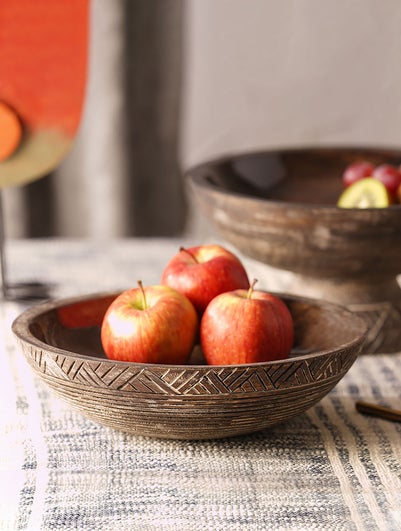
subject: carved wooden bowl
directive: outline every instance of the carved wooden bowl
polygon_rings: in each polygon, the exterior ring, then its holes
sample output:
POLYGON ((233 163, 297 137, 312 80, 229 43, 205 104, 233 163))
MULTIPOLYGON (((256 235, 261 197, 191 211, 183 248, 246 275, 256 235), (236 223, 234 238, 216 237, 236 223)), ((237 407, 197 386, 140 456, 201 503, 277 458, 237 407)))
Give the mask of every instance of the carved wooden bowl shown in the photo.
POLYGON ((335 206, 342 189, 342 173, 348 164, 360 159, 371 161, 375 164, 386 163, 401 164, 401 151, 378 149, 334 149, 305 149, 245 154, 207 162, 187 171, 196 196, 203 211, 219 233, 245 255, 273 268, 292 273, 284 275, 287 283, 280 288, 290 293, 319 298, 347 306, 354 311, 362 313, 371 323, 367 345, 369 352, 388 352, 401 351, 401 291, 396 276, 401 273, 401 204, 382 209, 342 209, 335 206))
POLYGON ((28 362, 37 375, 60 397, 91 419, 103 425, 140 435, 177 439, 205 439, 226 437, 258 431, 284 421, 307 410, 331 390, 351 367, 362 347, 366 328, 365 322, 345 308, 335 305, 301 298, 282 296, 292 313, 295 324, 295 340, 290 359, 274 362, 229 366, 208 366, 204 364, 198 348, 194 350, 193 357, 188 365, 158 365, 131 363, 110 360, 105 357, 100 341, 100 324, 105 311, 115 295, 98 295, 44 303, 26 310, 13 322, 13 331, 28 362))

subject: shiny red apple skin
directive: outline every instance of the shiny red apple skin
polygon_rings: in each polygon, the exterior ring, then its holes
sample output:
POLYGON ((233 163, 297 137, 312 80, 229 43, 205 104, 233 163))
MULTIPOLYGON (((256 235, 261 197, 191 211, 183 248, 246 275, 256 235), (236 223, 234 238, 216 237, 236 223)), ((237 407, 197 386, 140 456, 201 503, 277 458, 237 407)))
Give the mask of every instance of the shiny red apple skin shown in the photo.
POLYGON ((143 288, 146 300, 145 306, 142 291, 140 287, 127 290, 118 296, 109 306, 104 316, 101 328, 101 340, 103 348, 108 358, 116 360, 141 363, 176 364, 186 364, 198 336, 199 322, 197 314, 193 306, 187 298, 175 290, 166 286, 150 286, 143 288))
POLYGON ((162 274, 161 284, 170 286, 187 296, 194 306, 200 317, 209 302, 219 294, 237 289, 247 289, 249 285, 248 275, 241 261, 231 252, 219 245, 202 245, 180 250, 167 264, 162 274))
POLYGON ((294 326, 292 316, 284 302, 276 296, 265 291, 257 290, 253 291, 249 299, 247 290, 237 290, 222 294, 212 300, 204 312, 200 325, 200 342, 206 361, 210 365, 223 365, 246 364, 284 359, 290 354, 294 339, 294 326))

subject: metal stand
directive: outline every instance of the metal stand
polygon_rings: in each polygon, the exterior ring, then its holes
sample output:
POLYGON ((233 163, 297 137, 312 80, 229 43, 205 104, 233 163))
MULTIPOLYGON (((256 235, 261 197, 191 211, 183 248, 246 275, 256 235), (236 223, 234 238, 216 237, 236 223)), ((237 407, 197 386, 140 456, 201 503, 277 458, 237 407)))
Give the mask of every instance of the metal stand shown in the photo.
POLYGON ((4 213, 3 209, 2 194, 0 189, 0 275, 1 287, 0 296, 2 300, 24 301, 49 299, 50 293, 49 286, 38 282, 26 282, 13 285, 8 283, 7 275, 5 251, 5 240, 6 242, 5 232, 4 213))
POLYGON ((4 219, 2 199, 2 194, 0 189, 0 267, 1 289, 1 293, 2 299, 7 299, 8 292, 7 287, 5 265, 5 236, 4 219))

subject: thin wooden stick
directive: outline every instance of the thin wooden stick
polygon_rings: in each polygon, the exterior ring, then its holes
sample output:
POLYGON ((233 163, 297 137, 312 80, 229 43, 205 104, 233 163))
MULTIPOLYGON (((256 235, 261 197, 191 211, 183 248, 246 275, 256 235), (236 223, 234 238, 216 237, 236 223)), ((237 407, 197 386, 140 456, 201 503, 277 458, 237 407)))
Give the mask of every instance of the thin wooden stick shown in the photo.
POLYGON ((361 401, 356 401, 356 408, 358 412, 387 420, 398 422, 401 422, 401 411, 392 408, 381 406, 374 404, 361 401))

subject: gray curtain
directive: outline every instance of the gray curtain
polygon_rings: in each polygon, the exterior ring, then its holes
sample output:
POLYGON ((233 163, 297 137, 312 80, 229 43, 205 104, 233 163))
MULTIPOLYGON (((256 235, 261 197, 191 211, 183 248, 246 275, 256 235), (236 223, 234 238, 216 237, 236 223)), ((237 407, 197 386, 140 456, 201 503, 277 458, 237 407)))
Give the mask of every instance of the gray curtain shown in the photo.
POLYGON ((396 0, 339 0, 335 2, 316 0, 254 0, 247 2, 240 0, 92 0, 89 80, 81 128, 71 153, 55 173, 22 189, 6 191, 5 206, 9 233, 16 236, 37 236, 48 235, 97 237, 202 234, 209 228, 193 202, 182 176, 182 169, 207 158, 233 152, 267 148, 345 144, 401 146, 401 4, 396 0))

